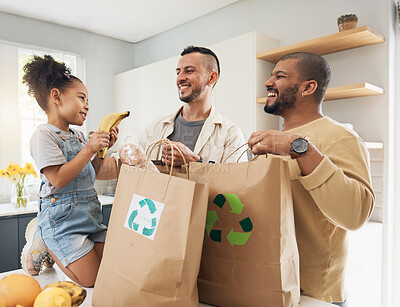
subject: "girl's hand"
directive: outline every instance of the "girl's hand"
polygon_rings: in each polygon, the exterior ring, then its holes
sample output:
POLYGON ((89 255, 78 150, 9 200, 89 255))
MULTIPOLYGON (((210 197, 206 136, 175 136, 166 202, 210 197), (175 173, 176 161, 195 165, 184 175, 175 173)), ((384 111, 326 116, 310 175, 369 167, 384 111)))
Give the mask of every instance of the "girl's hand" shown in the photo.
POLYGON ((110 143, 108 148, 110 148, 115 144, 118 139, 118 135, 119 131, 118 127, 113 127, 115 128, 112 128, 111 134, 111 138, 110 143))
POLYGON ((94 154, 96 153, 101 149, 105 147, 109 147, 110 143, 110 138, 111 134, 109 132, 105 131, 97 131, 93 133, 85 147, 89 150, 94 154))

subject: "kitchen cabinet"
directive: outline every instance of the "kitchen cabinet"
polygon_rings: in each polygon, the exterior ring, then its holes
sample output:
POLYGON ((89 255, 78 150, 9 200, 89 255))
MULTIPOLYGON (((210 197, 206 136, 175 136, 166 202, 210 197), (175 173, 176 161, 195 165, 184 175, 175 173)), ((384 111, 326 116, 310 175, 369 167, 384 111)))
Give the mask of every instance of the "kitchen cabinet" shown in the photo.
MULTIPOLYGON (((37 213, 25 213, 21 212, 13 215, 0 216, 0 273, 21 268, 20 258, 23 247, 26 243, 25 236, 25 230, 27 225, 32 219, 36 217, 37 213)), ((103 223, 108 226, 110 216, 111 212, 112 204, 107 204, 102 206, 103 218, 103 223)))
POLYGON ((102 206, 103 222, 104 225, 108 226, 111 212, 112 206, 112 204, 108 204, 110 205, 104 205, 102 206))
POLYGON ((25 234, 26 227, 31 220, 36 217, 36 213, 32 213, 28 214, 25 214, 17 216, 18 224, 18 268, 22 268, 21 263, 19 260, 20 259, 22 250, 26 243, 25 234))
POLYGON ((12 216, 8 216, 4 217, 0 217, 0 272, 3 272, 16 269, 19 267, 18 263, 20 262, 18 256, 18 221, 16 217, 12 216))

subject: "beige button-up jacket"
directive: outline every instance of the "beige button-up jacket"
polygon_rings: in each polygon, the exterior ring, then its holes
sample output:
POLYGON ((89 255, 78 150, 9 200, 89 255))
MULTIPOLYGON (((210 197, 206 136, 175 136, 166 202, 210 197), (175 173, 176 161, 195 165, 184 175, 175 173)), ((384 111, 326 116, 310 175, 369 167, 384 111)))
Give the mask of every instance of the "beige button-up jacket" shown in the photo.
MULTIPOLYGON (((205 163, 212 161, 216 163, 220 163, 225 161, 229 155, 242 145, 247 143, 241 130, 237 125, 225 118, 213 107, 208 118, 207 118, 199 135, 193 152, 203 157, 205 163)), ((145 131, 140 135, 140 144, 145 151, 153 144, 159 140, 167 137, 173 132, 175 119, 182 108, 181 108, 174 113, 166 116, 159 117, 146 127, 145 131)), ((228 158, 227 162, 237 162, 240 156, 240 161, 247 161, 247 157, 246 153, 241 156, 246 147, 246 145, 228 158)), ((152 151, 151 160, 161 160, 161 149, 152 151)))

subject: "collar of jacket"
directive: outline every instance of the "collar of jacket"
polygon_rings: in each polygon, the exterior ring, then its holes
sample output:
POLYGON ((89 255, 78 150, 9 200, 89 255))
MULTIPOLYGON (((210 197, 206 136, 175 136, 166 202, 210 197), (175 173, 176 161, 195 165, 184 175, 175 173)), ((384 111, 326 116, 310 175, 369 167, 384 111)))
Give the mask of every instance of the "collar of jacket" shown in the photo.
MULTIPOLYGON (((221 116, 212 105, 210 114, 206 120, 207 123, 210 122, 214 124, 222 124, 222 118, 221 116)), ((173 125, 176 118, 183 108, 183 106, 182 106, 174 113, 163 121, 164 124, 169 124, 173 125)))

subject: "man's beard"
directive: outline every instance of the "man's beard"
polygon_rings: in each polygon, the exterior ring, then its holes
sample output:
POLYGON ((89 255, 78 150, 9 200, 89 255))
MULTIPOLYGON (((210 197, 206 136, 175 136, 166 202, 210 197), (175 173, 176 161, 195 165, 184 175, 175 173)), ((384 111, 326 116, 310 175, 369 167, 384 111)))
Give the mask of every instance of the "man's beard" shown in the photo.
POLYGON ((282 115, 287 111, 294 108, 297 95, 297 92, 299 88, 299 87, 298 83, 292 87, 285 90, 282 93, 278 93, 278 97, 276 101, 271 105, 266 104, 264 107, 264 111, 267 113, 280 116, 282 115))
POLYGON ((205 87, 201 86, 199 86, 195 88, 194 87, 191 94, 190 95, 185 97, 181 97, 181 95, 179 95, 179 99, 184 102, 189 103, 199 97, 203 92, 205 87))

